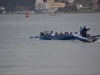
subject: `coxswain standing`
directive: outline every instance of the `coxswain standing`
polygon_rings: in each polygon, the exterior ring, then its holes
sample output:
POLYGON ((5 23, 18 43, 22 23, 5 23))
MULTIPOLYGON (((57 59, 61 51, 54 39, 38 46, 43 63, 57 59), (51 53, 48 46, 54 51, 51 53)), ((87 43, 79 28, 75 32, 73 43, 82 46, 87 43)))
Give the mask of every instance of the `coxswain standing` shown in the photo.
POLYGON ((83 28, 81 33, 83 38, 84 36, 86 39, 87 33, 87 31, 91 29, 89 28, 87 29, 85 25, 84 28, 83 28))

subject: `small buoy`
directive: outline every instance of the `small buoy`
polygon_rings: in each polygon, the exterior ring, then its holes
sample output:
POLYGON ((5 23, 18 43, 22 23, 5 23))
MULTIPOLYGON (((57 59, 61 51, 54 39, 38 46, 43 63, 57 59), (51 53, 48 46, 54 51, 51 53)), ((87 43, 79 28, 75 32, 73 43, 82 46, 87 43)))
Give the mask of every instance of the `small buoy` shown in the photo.
POLYGON ((29 17, 28 8, 26 10, 26 17, 29 17))
POLYGON ((29 15, 27 11, 26 12, 26 17, 29 17, 29 15))

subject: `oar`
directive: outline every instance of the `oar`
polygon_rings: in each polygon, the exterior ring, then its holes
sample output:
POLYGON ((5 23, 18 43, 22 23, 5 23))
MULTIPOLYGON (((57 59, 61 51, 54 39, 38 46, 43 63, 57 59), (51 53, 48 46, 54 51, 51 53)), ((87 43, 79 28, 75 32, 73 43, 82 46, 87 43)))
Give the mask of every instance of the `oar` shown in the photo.
POLYGON ((34 38, 35 37, 30 37, 30 39, 34 38))
POLYGON ((100 35, 93 35, 95 36, 91 36, 94 37, 100 37, 100 35))
POLYGON ((35 38, 38 38, 38 36, 35 36, 35 38))
POLYGON ((30 39, 34 38, 38 38, 38 36, 34 36, 36 37, 30 37, 30 39))
POLYGON ((100 37, 100 35, 96 35, 96 37, 100 37))

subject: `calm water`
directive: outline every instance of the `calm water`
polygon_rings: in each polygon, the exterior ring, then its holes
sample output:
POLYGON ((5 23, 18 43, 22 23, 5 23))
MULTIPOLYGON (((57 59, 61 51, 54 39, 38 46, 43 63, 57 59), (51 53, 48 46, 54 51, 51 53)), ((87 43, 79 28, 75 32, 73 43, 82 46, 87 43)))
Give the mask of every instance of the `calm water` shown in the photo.
POLYGON ((64 14, 53 16, 49 16, 46 14, 31 14, 29 18, 25 18, 25 14, 0 14, 0 75, 100 75, 100 42, 88 43, 81 42, 77 41, 70 41, 52 40, 48 40, 50 41, 35 39, 36 38, 30 39, 31 36, 34 37, 38 35, 39 35, 40 31, 47 31, 61 32, 59 31, 66 32, 64 31, 72 32, 70 31, 75 32, 75 31, 79 32, 79 30, 80 26, 84 26, 84 25, 91 28, 91 30, 87 32, 94 35, 99 34, 100 34, 100 13, 82 13, 78 14, 64 14))

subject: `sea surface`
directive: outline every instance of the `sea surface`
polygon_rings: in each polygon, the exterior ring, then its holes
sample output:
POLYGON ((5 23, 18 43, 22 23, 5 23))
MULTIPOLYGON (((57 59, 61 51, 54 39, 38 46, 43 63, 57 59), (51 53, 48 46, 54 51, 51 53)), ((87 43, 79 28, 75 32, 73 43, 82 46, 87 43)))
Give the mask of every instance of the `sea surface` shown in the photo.
POLYGON ((79 34, 79 30, 80 26, 86 26, 87 28, 91 28, 88 32, 89 34, 96 35, 100 35, 100 13, 73 13, 69 14, 62 14, 54 16, 50 16, 47 14, 29 14, 29 17, 27 18, 26 19, 25 14, 0 14, 0 75, 100 75, 100 44, 99 40, 98 42, 89 43, 71 40, 41 40, 37 38, 34 38, 30 39, 30 37, 34 37, 39 35, 42 30, 42 32, 47 31, 51 31, 60 33, 62 30, 63 34, 65 31, 70 32, 78 32, 79 34))

